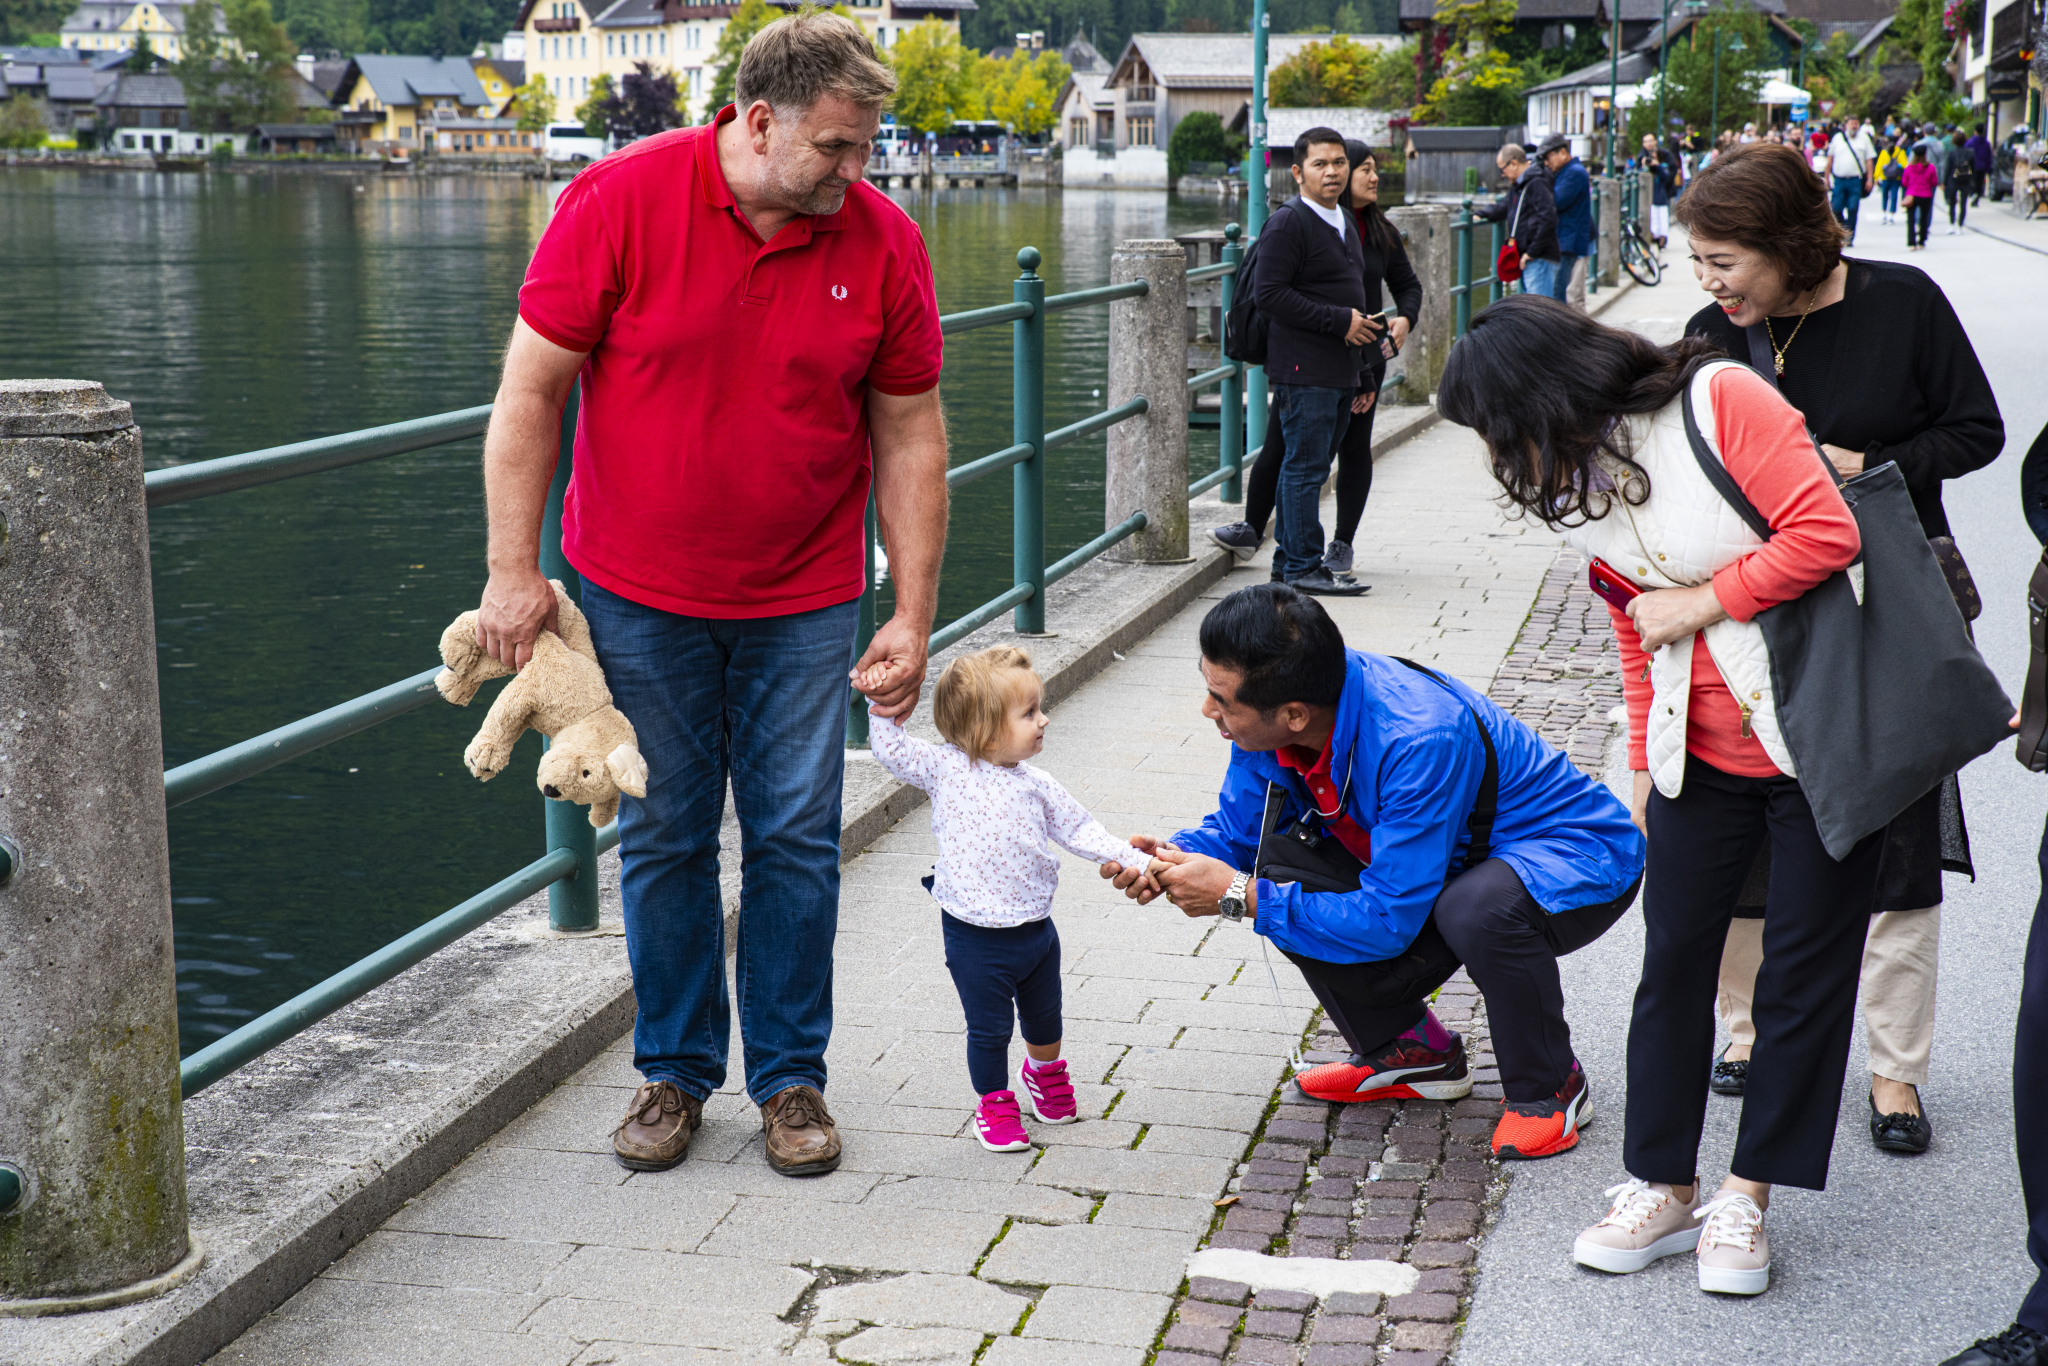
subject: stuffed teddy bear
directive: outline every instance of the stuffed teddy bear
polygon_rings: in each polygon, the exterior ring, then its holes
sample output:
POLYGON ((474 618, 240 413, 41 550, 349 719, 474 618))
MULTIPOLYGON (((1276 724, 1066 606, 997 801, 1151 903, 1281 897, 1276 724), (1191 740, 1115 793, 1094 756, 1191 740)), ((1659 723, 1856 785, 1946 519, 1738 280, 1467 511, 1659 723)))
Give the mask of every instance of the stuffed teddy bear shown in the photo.
MULTIPOLYGON (((560 633, 542 630, 535 641, 531 658, 492 704, 481 728, 464 753, 465 765, 479 780, 488 781, 508 764, 515 743, 528 727, 548 737, 551 743, 538 764, 537 784, 545 797, 590 805, 589 823, 600 828, 616 817, 621 792, 644 798, 648 773, 632 723, 614 707, 586 620, 559 581, 550 580, 557 600, 560 633)), ((515 673, 476 643, 476 611, 461 614, 444 632, 439 647, 446 668, 435 678, 438 691, 452 704, 467 705, 483 681, 515 673)))

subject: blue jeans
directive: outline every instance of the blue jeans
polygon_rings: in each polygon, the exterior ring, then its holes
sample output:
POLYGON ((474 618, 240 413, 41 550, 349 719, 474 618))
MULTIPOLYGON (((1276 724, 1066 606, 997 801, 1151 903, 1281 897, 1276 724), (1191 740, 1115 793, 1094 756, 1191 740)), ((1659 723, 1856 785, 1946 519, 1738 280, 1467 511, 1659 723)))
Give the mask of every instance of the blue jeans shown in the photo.
POLYGON ((1061 943, 1050 916, 1013 927, 979 927, 941 911, 945 961, 961 1001, 967 1024, 967 1053, 971 1083, 978 1094, 1013 1089, 1008 1064, 1013 1018, 1019 1021, 1025 1042, 1042 1046, 1062 1041, 1061 943))
POLYGON ((742 888, 734 966, 748 1093, 759 1104, 793 1084, 825 1088, 838 899, 845 716, 858 616, 858 601, 792 615, 736 620, 682 616, 630 601, 585 580, 582 602, 615 704, 633 724, 649 771, 645 799, 622 798, 619 820, 625 931, 637 1002, 635 1065, 649 1080, 667 1079, 701 1099, 725 1084, 730 1029, 719 861, 725 790, 729 778, 741 829, 742 888))
POLYGON ((1863 183, 1860 177, 1833 176, 1832 180, 1831 209, 1835 216, 1849 232, 1853 239, 1856 230, 1860 203, 1863 196, 1863 183))
POLYGON ((1561 256, 1553 259, 1530 259, 1523 262, 1522 287, 1524 292, 1564 301, 1571 276, 1572 266, 1575 256, 1561 256))
POLYGON ((1880 181, 1882 213, 1895 214, 1898 210, 1902 188, 1902 181, 1880 181))
POLYGON ((1273 384, 1273 404, 1285 445, 1275 506, 1277 516, 1275 566, 1283 580, 1294 581, 1320 567, 1324 552, 1324 537, 1319 518, 1320 489, 1327 480, 1336 449, 1348 425, 1354 390, 1305 385, 1273 384))

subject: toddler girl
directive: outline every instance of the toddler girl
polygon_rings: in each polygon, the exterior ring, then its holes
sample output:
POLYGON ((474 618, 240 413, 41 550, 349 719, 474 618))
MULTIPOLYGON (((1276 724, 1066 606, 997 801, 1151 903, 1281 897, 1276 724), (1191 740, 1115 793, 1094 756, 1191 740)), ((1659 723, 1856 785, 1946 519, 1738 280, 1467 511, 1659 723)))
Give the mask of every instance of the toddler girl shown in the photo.
MULTIPOLYGON (((1062 1036, 1059 940, 1049 916, 1058 875, 1058 858, 1045 847, 1048 838, 1081 857, 1136 868, 1154 867, 1151 856, 1113 837, 1052 777, 1023 761, 1041 752, 1048 718, 1041 708, 1042 686, 1023 650, 995 647, 953 661, 940 676, 934 692, 934 721, 948 743, 936 746, 911 737, 891 719, 870 712, 872 754, 889 773, 928 792, 939 851, 935 873, 923 883, 940 905, 946 960, 966 1014, 970 1079, 981 1099, 974 1126, 981 1145, 993 1151, 1022 1151, 1031 1147, 1006 1070, 1013 1015, 1020 1021, 1028 1056, 1017 1077, 1037 1119, 1059 1125, 1078 1119, 1074 1090, 1060 1055, 1062 1036)), ((874 692, 887 673, 886 662, 854 677, 863 692, 874 692)))

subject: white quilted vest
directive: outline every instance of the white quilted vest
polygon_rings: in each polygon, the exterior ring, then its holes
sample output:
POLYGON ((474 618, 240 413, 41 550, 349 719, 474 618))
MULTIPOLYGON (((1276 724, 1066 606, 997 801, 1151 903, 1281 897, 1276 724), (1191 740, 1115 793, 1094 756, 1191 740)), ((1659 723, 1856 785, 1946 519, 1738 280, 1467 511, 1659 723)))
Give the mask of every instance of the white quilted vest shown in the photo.
MULTIPOLYGON (((1758 549, 1762 542, 1704 476, 1687 440, 1680 399, 1653 414, 1627 419, 1635 460, 1649 476, 1651 495, 1637 507, 1616 496, 1606 517, 1565 531, 1566 541, 1647 590, 1710 583, 1715 573, 1758 549)), ((1797 776, 1775 713, 1769 652, 1759 626, 1723 618, 1701 632, 1712 659, 1769 759, 1787 776, 1797 776)), ((1647 724, 1647 760, 1656 788, 1670 799, 1681 795, 1695 638, 1689 636, 1657 650, 1650 663, 1654 697, 1647 724)), ((1737 363, 1724 361, 1703 367, 1690 385, 1696 420, 1710 450, 1720 457, 1710 386, 1711 376, 1737 363)), ((1633 473, 1603 455, 1599 460, 1618 484, 1633 473)))

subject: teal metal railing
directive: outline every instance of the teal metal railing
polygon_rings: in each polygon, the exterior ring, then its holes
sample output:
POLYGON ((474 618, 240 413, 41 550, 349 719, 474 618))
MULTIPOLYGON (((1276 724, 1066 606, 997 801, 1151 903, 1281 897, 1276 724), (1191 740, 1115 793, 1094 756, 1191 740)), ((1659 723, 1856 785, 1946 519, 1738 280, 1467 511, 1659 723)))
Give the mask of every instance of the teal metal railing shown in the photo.
POLYGON ((1485 263, 1486 274, 1476 277, 1473 256, 1477 226, 1483 221, 1473 214, 1473 199, 1468 197, 1463 200, 1461 211, 1451 223, 1455 282, 1450 291, 1453 304, 1453 344, 1469 330, 1473 311, 1472 299, 1475 292, 1484 288, 1488 304, 1502 297, 1503 283, 1498 277, 1497 262, 1506 240, 1506 224, 1497 220, 1490 223, 1490 249, 1485 263))
MULTIPOLYGON (((1142 280, 1047 296, 1036 248, 1021 249, 1012 302, 943 316, 940 328, 946 336, 1007 323, 1013 327, 1013 444, 948 471, 947 486, 955 489, 1008 468, 1013 472, 1013 586, 932 635, 929 649, 938 653, 1009 609, 1020 634, 1045 631, 1045 590, 1148 524, 1142 508, 1053 564, 1044 562, 1044 455, 1150 410, 1145 395, 1048 432, 1045 428, 1045 318, 1051 313, 1144 296, 1151 286, 1142 280)), ((617 822, 593 831, 580 807, 546 799, 546 851, 542 857, 185 1059, 179 1068, 183 1095, 195 1094, 544 888, 550 893, 550 926, 563 932, 591 932, 598 924, 597 857, 619 843, 617 822)), ((469 439, 485 432, 493 405, 483 406, 147 473, 144 484, 149 508, 163 507, 469 439)), ((166 807, 189 802, 425 705, 437 697, 435 667, 165 772, 166 807)), ((1227 501, 1239 497, 1243 443, 1243 366, 1232 362, 1190 378, 1189 392, 1220 384, 1224 395, 1218 469, 1191 484, 1190 496, 1221 484, 1227 501)), ((580 594, 580 579, 561 553, 561 510, 571 472, 579 397, 573 390, 562 415, 560 453, 543 519, 539 568, 580 594)), ((1191 280, 1219 278, 1226 315, 1242 253, 1237 225, 1231 224, 1223 263, 1188 272, 1191 280)), ((874 550, 877 526, 871 501, 867 526, 868 567, 859 623, 863 648, 875 627, 874 550)), ((849 741, 865 744, 866 706, 849 706, 849 741)))

